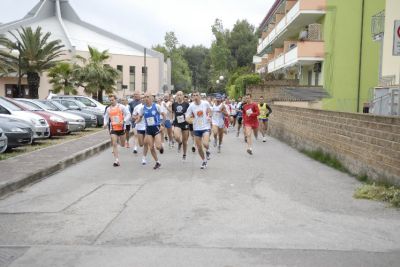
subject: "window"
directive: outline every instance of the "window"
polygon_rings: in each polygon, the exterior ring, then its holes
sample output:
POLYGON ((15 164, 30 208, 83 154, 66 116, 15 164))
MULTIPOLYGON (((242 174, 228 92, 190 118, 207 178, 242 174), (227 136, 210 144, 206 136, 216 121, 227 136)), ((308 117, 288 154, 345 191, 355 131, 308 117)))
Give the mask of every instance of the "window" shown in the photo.
POLYGON ((117 69, 120 73, 119 80, 118 78, 117 85, 117 90, 122 90, 123 78, 123 66, 121 65, 117 65, 117 69))
POLYGON ((146 67, 142 67, 142 90, 143 92, 147 92, 147 76, 148 70, 147 65, 146 67))
POLYGON ((129 90, 134 91, 135 89, 135 66, 130 66, 130 70, 129 71, 130 75, 130 79, 129 90))

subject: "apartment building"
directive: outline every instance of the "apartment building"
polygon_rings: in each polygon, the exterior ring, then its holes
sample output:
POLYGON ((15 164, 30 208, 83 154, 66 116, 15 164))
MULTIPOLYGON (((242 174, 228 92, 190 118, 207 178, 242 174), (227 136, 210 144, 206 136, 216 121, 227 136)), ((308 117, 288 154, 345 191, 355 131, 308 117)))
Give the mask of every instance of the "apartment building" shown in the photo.
POLYGON ((371 19, 373 15, 383 10, 385 6, 385 0, 354 0, 350 1, 336 0, 276 0, 259 27, 261 34, 254 62, 258 73, 268 73, 281 78, 298 80, 300 87, 318 87, 325 91, 329 96, 320 101, 322 109, 355 112, 361 112, 364 104, 370 101, 372 88, 376 85, 379 79, 379 58, 380 46, 371 39, 371 19))

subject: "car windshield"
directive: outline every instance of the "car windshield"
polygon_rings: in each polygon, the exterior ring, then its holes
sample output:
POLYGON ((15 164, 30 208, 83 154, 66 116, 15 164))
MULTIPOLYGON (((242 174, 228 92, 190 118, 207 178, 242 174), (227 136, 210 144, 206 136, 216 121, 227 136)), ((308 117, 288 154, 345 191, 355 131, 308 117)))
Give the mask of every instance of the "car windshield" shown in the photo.
POLYGON ((46 103, 50 104, 56 107, 58 110, 63 111, 68 110, 68 108, 67 108, 61 104, 55 101, 49 101, 45 103, 48 104, 46 103))
POLYGON ((40 101, 40 105, 44 107, 45 109, 53 111, 59 111, 59 109, 55 106, 51 104, 52 103, 46 101, 40 100, 39 103, 40 101))
POLYGON ((0 98, 0 105, 1 105, 5 108, 12 111, 21 111, 23 110, 19 107, 10 102, 3 98, 0 98))
POLYGON ((88 107, 86 105, 79 101, 69 101, 70 103, 79 107, 80 108, 86 109, 88 107))
POLYGON ((28 105, 30 104, 26 102, 22 102, 20 100, 18 104, 24 108, 30 111, 44 111, 44 109, 36 105, 28 105))
POLYGON ((24 105, 30 107, 33 109, 44 109, 36 103, 30 102, 31 101, 20 100, 16 100, 22 104, 26 104, 24 105))

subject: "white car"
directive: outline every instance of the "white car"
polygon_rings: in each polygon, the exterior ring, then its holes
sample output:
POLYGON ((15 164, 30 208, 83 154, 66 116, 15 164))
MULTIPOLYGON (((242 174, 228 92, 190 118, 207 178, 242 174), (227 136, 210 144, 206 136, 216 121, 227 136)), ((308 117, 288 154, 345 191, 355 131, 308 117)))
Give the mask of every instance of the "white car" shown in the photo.
POLYGON ((7 137, 4 133, 2 129, 0 127, 0 153, 2 153, 7 149, 8 141, 7 137))
POLYGON ((106 106, 102 104, 94 99, 86 96, 70 95, 53 95, 49 96, 49 99, 71 99, 80 101, 82 103, 91 109, 98 110, 96 111, 100 111, 104 114, 106 106))
POLYGON ((83 117, 73 114, 67 112, 59 111, 58 111, 42 102, 36 100, 30 99, 15 99, 18 101, 33 107, 37 108, 41 108, 50 113, 60 116, 64 118, 68 121, 69 130, 72 132, 81 131, 85 129, 85 120, 83 117))
POLYGON ((7 115, 13 115, 22 120, 32 124, 34 128, 33 133, 33 139, 44 139, 50 137, 50 129, 48 124, 46 120, 42 117, 29 111, 25 111, 20 108, 7 100, 3 97, 0 97, 0 114, 7 115))

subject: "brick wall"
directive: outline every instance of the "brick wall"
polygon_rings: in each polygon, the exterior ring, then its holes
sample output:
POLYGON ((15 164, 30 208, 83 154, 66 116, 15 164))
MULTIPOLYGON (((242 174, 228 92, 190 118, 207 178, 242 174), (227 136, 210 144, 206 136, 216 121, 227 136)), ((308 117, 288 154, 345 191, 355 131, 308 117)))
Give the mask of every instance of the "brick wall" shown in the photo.
POLYGON ((269 130, 270 135, 275 137, 285 142, 298 149, 302 149, 313 150, 320 149, 338 158, 344 166, 348 168, 351 173, 358 175, 366 174, 371 178, 375 180, 385 180, 400 185, 400 117, 387 117, 364 114, 349 113, 318 110, 284 106, 276 105, 272 105, 273 112, 270 117, 269 130))

